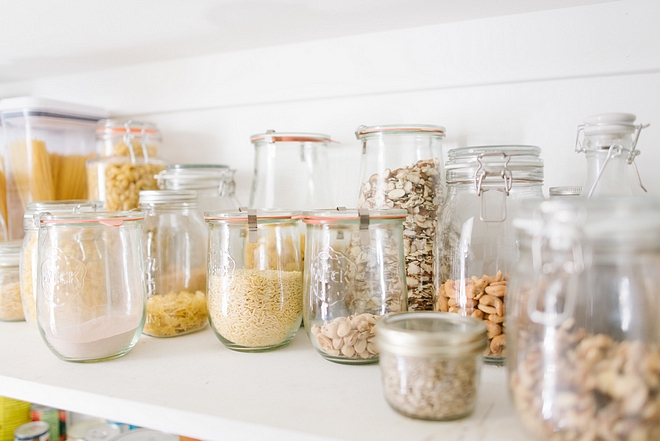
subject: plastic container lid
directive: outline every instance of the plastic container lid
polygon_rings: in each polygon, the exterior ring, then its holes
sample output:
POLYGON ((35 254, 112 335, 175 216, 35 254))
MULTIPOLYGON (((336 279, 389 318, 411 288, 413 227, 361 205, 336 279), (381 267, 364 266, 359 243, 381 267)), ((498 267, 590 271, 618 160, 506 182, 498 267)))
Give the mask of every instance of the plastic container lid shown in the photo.
POLYGON ((170 434, 149 429, 136 429, 124 433, 114 438, 113 441, 179 441, 179 437, 175 435, 170 434))
POLYGON ((367 136, 386 133, 391 134, 407 134, 422 133, 435 134, 433 135, 444 137, 446 130, 444 127, 436 125, 416 124, 390 124, 386 125, 380 125, 368 126, 362 125, 357 128, 355 132, 356 138, 360 139, 367 136))
POLYGON ((0 113, 3 119, 18 118, 33 116, 38 116, 67 118, 79 120, 97 121, 108 117, 108 112, 104 109, 64 102, 33 97, 14 97, 0 100, 0 113))
POLYGON ((49 424, 43 421, 35 421, 19 426, 14 432, 14 440, 17 441, 26 440, 26 441, 41 437, 50 431, 50 427, 49 424))
POLYGON ((122 433, 121 429, 118 425, 109 423, 100 423, 89 426, 85 431, 83 437, 85 441, 108 441, 114 438, 122 433))

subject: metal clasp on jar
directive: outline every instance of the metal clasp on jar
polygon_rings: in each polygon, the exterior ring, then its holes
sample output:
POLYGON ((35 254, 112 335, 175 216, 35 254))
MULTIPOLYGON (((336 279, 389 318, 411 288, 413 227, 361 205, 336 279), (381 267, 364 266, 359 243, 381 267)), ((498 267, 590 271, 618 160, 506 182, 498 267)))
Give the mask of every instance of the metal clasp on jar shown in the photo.
POLYGON ((474 175, 476 193, 481 199, 480 216, 480 220, 484 222, 502 222, 507 218, 506 201, 506 197, 509 196, 512 186, 512 173, 508 166, 511 158, 503 152, 488 152, 480 154, 477 158, 479 165, 474 175), (482 161, 486 157, 501 157, 504 161, 502 168, 497 174, 503 179, 503 187, 495 189, 498 195, 501 195, 501 203, 494 202, 488 203, 487 199, 493 199, 486 196, 490 188, 484 188, 484 179, 493 173, 486 170, 482 161), (501 207, 501 212, 499 216, 491 218, 488 214, 488 207, 495 205, 501 207))

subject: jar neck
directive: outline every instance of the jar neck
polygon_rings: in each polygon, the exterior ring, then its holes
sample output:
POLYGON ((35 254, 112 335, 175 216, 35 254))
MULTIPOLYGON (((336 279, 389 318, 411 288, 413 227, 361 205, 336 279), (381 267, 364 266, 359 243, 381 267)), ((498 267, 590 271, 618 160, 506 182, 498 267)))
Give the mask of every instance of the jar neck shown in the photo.
POLYGON ((196 213, 198 205, 196 202, 175 203, 144 204, 140 204, 140 206, 145 212, 154 213, 182 213, 180 214, 196 213))

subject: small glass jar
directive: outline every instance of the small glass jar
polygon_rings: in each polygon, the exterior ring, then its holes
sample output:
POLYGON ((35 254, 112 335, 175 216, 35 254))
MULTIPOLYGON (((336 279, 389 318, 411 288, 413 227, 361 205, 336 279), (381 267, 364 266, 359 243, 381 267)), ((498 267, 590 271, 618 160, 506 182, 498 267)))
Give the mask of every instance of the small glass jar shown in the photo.
POLYGON ((259 209, 277 209, 290 208, 301 210, 332 206, 333 196, 332 189, 333 181, 330 175, 328 152, 329 145, 332 141, 328 135, 309 133, 280 133, 270 130, 265 133, 251 136, 251 141, 255 149, 254 173, 249 206, 259 209))
POLYGON ((642 129, 649 125, 635 124, 636 115, 625 113, 607 113, 587 117, 582 125, 578 126, 575 148, 576 153, 584 152, 587 160, 587 172, 582 195, 590 198, 594 196, 633 196, 633 189, 628 174, 628 165, 632 165, 639 185, 644 192, 646 192, 634 159, 641 153, 636 148, 638 139, 642 129))
POLYGON ((157 157, 161 141, 161 134, 153 124, 131 121, 122 122, 111 120, 102 120, 96 132, 98 158, 86 161, 88 198, 103 201, 108 211, 129 210, 137 208, 139 200, 139 192, 143 190, 157 190, 158 186, 155 176, 165 168, 165 163, 157 157))
POLYGON ((22 242, 20 268, 20 286, 22 303, 25 319, 29 324, 36 326, 36 294, 38 262, 38 235, 39 227, 37 219, 38 214, 47 212, 51 214, 72 214, 84 212, 99 212, 104 204, 100 201, 81 200, 70 200, 33 202, 27 203, 27 209, 24 215, 24 221, 23 225, 25 234, 22 242))
POLYGON ((436 309, 482 319, 488 328, 489 347, 485 356, 485 361, 493 364, 502 364, 505 354, 505 303, 509 274, 517 258, 517 244, 511 214, 523 199, 543 199, 543 162, 540 158, 540 148, 531 146, 487 146, 452 149, 448 152, 447 171, 447 199, 440 210, 436 243, 436 309))
POLYGON ((433 310, 433 239, 436 233, 436 213, 444 198, 442 147, 445 131, 443 127, 431 125, 383 125, 381 126, 360 126, 356 131, 356 136, 362 143, 361 173, 361 185, 358 200, 358 207, 372 209, 406 209, 409 215, 404 222, 404 249, 408 298, 408 310, 433 310))
POLYGON ((300 212, 276 210, 263 210, 246 209, 228 212, 207 213, 206 220, 209 227, 208 295, 209 320, 213 330, 219 339, 227 348, 242 352, 260 352, 272 350, 285 346, 292 340, 301 322, 302 300, 302 272, 298 221, 292 218, 300 212))
POLYGON ((143 333, 155 337, 171 337, 185 334, 199 330, 205 327, 208 321, 206 288, 207 229, 203 219, 197 211, 197 198, 196 191, 152 190, 140 192, 140 207, 144 213, 144 223, 142 228, 146 286, 147 290, 146 317, 143 333))
POLYGON ((557 441, 582 440, 660 440, 660 300, 657 293, 660 282, 660 199, 648 197, 627 198, 561 199, 530 204, 515 221, 520 241, 520 257, 511 276, 507 318, 509 349, 507 365, 510 392, 514 406, 521 422, 536 439, 557 441))
POLYGON ((303 213, 302 220, 307 226, 307 232, 303 310, 304 325, 313 346, 326 360, 344 364, 365 364, 378 362, 378 352, 374 342, 374 327, 378 319, 387 313, 406 311, 407 304, 403 250, 403 223, 408 213, 404 210, 361 210, 312 211, 303 213))
POLYGON ((48 348, 62 360, 82 362, 107 360, 125 355, 136 343, 141 333, 145 315, 145 290, 141 238, 141 226, 143 219, 142 212, 115 212, 109 213, 39 214, 39 257, 37 293, 37 321, 40 333, 48 348))
POLYGON ((18 241, 0 242, 0 321, 20 321, 24 320, 23 310, 21 301, 19 264, 22 241, 18 241))
POLYGON ((408 417, 427 420, 449 420, 465 417, 474 411, 481 376, 482 354, 487 346, 486 327, 482 322, 473 318, 438 312, 411 312, 389 315, 380 320, 376 326, 376 341, 380 354, 380 367, 385 398, 393 409, 408 417))

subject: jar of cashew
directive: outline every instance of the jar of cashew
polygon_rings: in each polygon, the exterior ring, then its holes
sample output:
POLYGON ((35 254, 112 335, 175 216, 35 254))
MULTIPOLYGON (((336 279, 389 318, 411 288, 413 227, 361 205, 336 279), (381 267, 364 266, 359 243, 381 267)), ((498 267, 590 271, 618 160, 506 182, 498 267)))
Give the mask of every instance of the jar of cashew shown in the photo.
POLYGON ((306 237, 304 281, 303 316, 305 328, 312 343, 321 356, 330 361, 345 364, 365 364, 377 362, 379 353, 375 343, 374 327, 379 319, 388 313, 406 311, 407 303, 403 249, 403 222, 407 214, 406 210, 354 210, 339 209, 334 211, 322 210, 303 212, 302 219, 307 228, 306 237))
POLYGON ((505 308, 508 280, 517 256, 517 243, 512 222, 512 214, 524 199, 542 199, 543 162, 540 156, 540 148, 532 146, 487 146, 451 149, 448 153, 448 160, 445 165, 446 173, 447 196, 438 216, 438 234, 435 239, 435 310, 454 313, 483 320, 487 327, 489 344, 484 355, 485 363, 502 364, 506 353, 506 337, 505 308))
POLYGON ((151 123, 132 121, 123 122, 112 120, 102 120, 96 131, 97 157, 86 162, 88 198, 102 200, 107 211, 128 210, 137 208, 139 200, 139 192, 143 190, 158 190, 158 185, 155 176, 165 168, 165 162, 158 158, 158 152, 161 142, 160 131, 151 123))
POLYGON ((559 199, 526 205, 515 220, 520 242, 520 257, 511 275, 508 305, 508 338, 511 343, 507 363, 510 394, 520 421, 536 439, 553 441, 594 440, 623 441, 660 439, 660 302, 657 293, 660 277, 660 199, 631 197, 611 199, 559 199))

